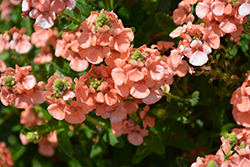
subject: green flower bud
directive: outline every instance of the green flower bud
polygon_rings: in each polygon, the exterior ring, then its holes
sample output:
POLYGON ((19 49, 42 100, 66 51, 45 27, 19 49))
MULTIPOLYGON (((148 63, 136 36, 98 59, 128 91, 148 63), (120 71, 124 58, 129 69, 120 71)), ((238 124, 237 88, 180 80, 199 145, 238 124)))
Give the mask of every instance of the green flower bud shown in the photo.
POLYGON ((89 78, 88 86, 97 90, 99 90, 99 88, 102 83, 104 79, 102 77, 99 81, 97 78, 89 78))
POLYGON ((136 123, 138 123, 140 120, 140 118, 136 112, 132 112, 129 116, 130 121, 132 121, 136 123))
POLYGON ((54 82, 53 86, 52 87, 54 91, 55 94, 58 95, 62 95, 65 91, 67 88, 67 84, 66 80, 63 80, 59 78, 57 78, 54 82))
POLYGON ((246 147, 246 143, 243 141, 242 143, 241 141, 239 148, 241 149, 246 147))
POLYGON ((162 109, 158 109, 156 112, 156 116, 159 118, 163 118, 167 117, 168 114, 166 110, 161 108, 162 109))
POLYGON ((3 80, 3 85, 8 89, 14 88, 16 83, 15 82, 14 77, 10 75, 6 76, 3 80))
POLYGON ((143 52, 142 53, 138 50, 136 50, 132 53, 131 58, 131 60, 142 61, 143 62, 145 58, 146 54, 147 53, 143 52))
POLYGON ((111 27, 111 23, 107 16, 103 13, 100 13, 96 20, 95 19, 96 23, 96 27, 97 29, 103 27, 105 25, 109 26, 110 27, 111 27))
POLYGON ((214 160, 210 160, 207 165, 207 167, 218 167, 218 165, 214 160))
POLYGON ((29 142, 33 142, 38 139, 37 138, 38 133, 36 132, 28 132, 26 136, 26 137, 29 142))
POLYGON ((237 142, 237 134, 234 132, 233 132, 229 135, 228 140, 231 145, 232 145, 237 142))

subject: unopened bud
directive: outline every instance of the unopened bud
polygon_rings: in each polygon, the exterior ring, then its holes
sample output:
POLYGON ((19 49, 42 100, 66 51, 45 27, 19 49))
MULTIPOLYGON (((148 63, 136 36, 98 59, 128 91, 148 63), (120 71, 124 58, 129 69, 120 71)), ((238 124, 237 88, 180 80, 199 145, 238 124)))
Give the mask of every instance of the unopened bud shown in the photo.
POLYGON ((242 143, 241 141, 239 148, 241 149, 246 147, 246 143, 243 141, 242 143))
POLYGON ((62 95, 67 88, 67 83, 65 83, 62 79, 58 78, 54 81, 54 82, 52 87, 54 91, 55 94, 58 95, 62 95))
POLYGON ((13 76, 9 75, 7 76, 3 79, 3 84, 7 89, 14 88, 15 84, 16 84, 14 79, 13 76))
POLYGON ((156 112, 156 116, 159 118, 165 118, 168 114, 166 110, 164 109, 158 109, 156 112))
POLYGON ((228 140, 229 141, 231 145, 237 142, 237 134, 234 132, 233 132, 229 135, 228 140))
POLYGON ((207 167, 218 167, 218 165, 214 160, 210 160, 207 165, 207 167))
POLYGON ((28 132, 26 136, 26 137, 29 142, 33 142, 38 139, 37 138, 38 133, 36 131, 34 132, 28 132))

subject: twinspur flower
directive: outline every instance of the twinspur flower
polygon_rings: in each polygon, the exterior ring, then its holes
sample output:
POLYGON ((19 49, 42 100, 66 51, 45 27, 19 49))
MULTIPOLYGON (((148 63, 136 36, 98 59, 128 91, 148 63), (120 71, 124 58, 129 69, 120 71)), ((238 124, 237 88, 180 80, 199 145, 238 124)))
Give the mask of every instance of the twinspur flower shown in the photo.
POLYGON ((38 88, 43 86, 41 82, 38 86, 36 80, 36 79, 33 75, 29 75, 29 72, 33 70, 31 66, 20 67, 16 65, 16 69, 11 68, 11 67, 7 68, 5 73, 2 74, 0 79, 1 89, 1 99, 2 103, 6 106, 15 104, 14 105, 18 108, 25 108, 31 104, 33 103, 40 104, 44 102, 44 99, 42 95, 43 91, 42 88, 38 88))
POLYGON ((22 3, 22 12, 23 10, 22 16, 25 17, 29 15, 31 18, 36 19, 35 24, 40 27, 44 29, 46 29, 50 28, 54 25, 54 21, 56 18, 56 14, 60 13, 61 12, 66 8, 70 10, 74 9, 76 4, 76 1, 74 0, 44 0, 40 1, 34 0, 23 0, 22 3), (29 10, 32 8, 33 8, 31 11, 29 10))

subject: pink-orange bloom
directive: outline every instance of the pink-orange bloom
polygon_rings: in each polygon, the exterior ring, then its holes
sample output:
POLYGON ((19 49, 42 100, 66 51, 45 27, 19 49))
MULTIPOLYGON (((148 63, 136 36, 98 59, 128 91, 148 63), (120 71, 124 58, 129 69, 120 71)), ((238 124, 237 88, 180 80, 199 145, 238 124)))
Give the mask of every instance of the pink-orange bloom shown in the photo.
POLYGON ((39 142, 38 143, 39 149, 38 147, 38 152, 42 155, 48 157, 53 157, 51 156, 55 155, 55 147, 56 147, 58 143, 57 138, 57 132, 55 131, 51 132, 48 135, 44 136, 43 137, 41 141, 39 142))
POLYGON ((1 154, 0 161, 0 166, 11 167, 15 166, 14 165, 14 162, 13 162, 11 153, 7 147, 6 146, 5 142, 0 142, 0 156, 1 154))
POLYGON ((36 85, 36 80, 34 76, 33 75, 29 75, 29 71, 33 71, 32 70, 31 66, 21 67, 20 67, 16 65, 16 69, 14 69, 10 67, 6 69, 6 72, 1 75, 0 82, 2 86, 1 89, 1 100, 3 104, 7 106, 9 105, 13 105, 13 104, 18 108, 25 108, 29 106, 33 101, 37 101, 38 100, 32 98, 36 98, 36 96, 33 97, 34 89, 36 85))
POLYGON ((210 54, 212 50, 211 49, 209 46, 202 44, 203 43, 199 40, 193 40, 190 45, 190 47, 186 48, 185 48, 184 52, 183 52, 185 56, 189 58, 190 65, 191 64, 195 66, 200 66, 205 64, 208 60, 208 54, 210 54))
POLYGON ((194 21, 194 17, 193 14, 189 13, 191 12, 191 8, 190 4, 186 1, 182 1, 178 4, 178 8, 173 11, 173 20, 175 24, 179 24, 188 23, 189 21, 192 22, 194 21))
POLYGON ((22 34, 26 31, 25 27, 24 29, 19 31, 20 30, 14 30, 17 28, 13 28, 8 32, 11 32, 13 36, 13 38, 10 42, 10 49, 17 50, 15 51, 21 54, 24 54, 29 52, 32 46, 30 42, 30 37, 28 35, 24 34, 22 34))

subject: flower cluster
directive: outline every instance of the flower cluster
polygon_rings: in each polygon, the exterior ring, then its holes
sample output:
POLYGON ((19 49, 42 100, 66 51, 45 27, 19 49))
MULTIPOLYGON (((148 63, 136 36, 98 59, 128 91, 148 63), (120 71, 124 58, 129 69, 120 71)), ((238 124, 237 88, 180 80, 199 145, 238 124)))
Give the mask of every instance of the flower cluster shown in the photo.
POLYGON ((205 158, 201 157, 197 157, 196 162, 195 162, 190 166, 193 167, 201 167, 205 166, 210 167, 222 167, 226 166, 239 167, 245 167, 250 166, 250 149, 249 147, 250 143, 249 139, 250 131, 249 129, 241 128, 236 128, 225 138, 226 137, 221 137, 222 144, 220 149, 217 151, 215 155, 210 154, 205 156, 205 158))
POLYGON ((239 37, 244 29, 243 24, 247 23, 247 17, 246 17, 249 13, 250 8, 249 5, 249 1, 234 1, 228 0, 224 1, 216 0, 206 0, 208 1, 203 1, 198 3, 196 7, 196 14, 199 18, 203 19, 211 31, 220 36, 221 37, 225 35, 226 33, 230 33, 234 39, 239 37))
POLYGON ((250 73, 246 74, 246 78, 241 87, 237 88, 232 95, 232 97, 230 103, 233 104, 233 112, 232 110, 233 116, 234 118, 237 123, 238 124, 248 128, 250 127, 250 122, 249 118, 250 114, 250 98, 249 100, 250 94, 250 73))
POLYGON ((31 66, 20 67, 16 65, 16 69, 11 68, 11 67, 7 68, 5 73, 1 74, 0 82, 1 88, 1 92, 0 94, 1 98, 1 102, 6 106, 15 104, 14 105, 18 108, 25 108, 29 106, 31 104, 41 104, 44 102, 44 98, 42 94, 44 90, 45 83, 41 82, 37 83, 36 79, 33 75, 29 75, 29 72, 33 70, 31 66))
POLYGON ((47 29, 43 29, 35 25, 34 26, 35 31, 31 36, 31 43, 37 48, 41 48, 41 50, 38 54, 34 59, 34 63, 39 64, 43 64, 47 62, 51 62, 53 59, 53 54, 51 53, 51 49, 50 44, 55 50, 57 38, 57 30, 47 29))
POLYGON ((50 28, 54 25, 54 21, 56 18, 56 14, 60 13, 61 12, 66 8, 70 10, 74 9, 76 4, 76 1, 74 0, 45 0, 41 1, 33 0, 23 0, 22 3, 22 12, 23 10, 22 16, 24 17, 28 15, 32 18, 37 20, 35 22, 36 25, 45 29, 50 28), (31 7, 33 9, 30 11, 31 7))
POLYGON ((14 27, 7 31, 3 34, 0 34, 0 54, 3 50, 7 50, 11 49, 14 50, 19 53, 22 54, 28 53, 30 50, 32 46, 30 42, 30 38, 28 35, 24 34, 26 31, 25 27, 19 30, 19 29, 15 27, 14 27), (12 41, 11 39, 12 36, 12 41))
MULTIPOLYGON (((38 151, 41 155, 49 157, 53 156, 55 153, 55 148, 57 145, 57 136, 56 131, 52 131, 54 132, 51 132, 47 135, 43 136, 43 138, 38 143, 38 147, 39 145, 38 151)), ((41 111, 36 114, 33 108, 35 107, 32 105, 31 105, 27 107, 26 106, 25 110, 21 112, 20 119, 20 123, 24 125, 24 128, 29 126, 40 125, 43 123, 43 115, 41 111)), ((21 141, 23 145, 27 145, 30 142, 37 140, 37 135, 39 134, 34 134, 34 132, 27 132, 31 134, 29 134, 26 136, 24 136, 21 132, 19 136, 21 141)))
POLYGON ((189 21, 192 22, 194 21, 194 16, 191 12, 191 8, 190 4, 192 5, 196 3, 197 1, 198 0, 192 1, 182 0, 184 1, 182 1, 178 4, 178 8, 173 11, 173 20, 175 24, 179 24, 188 23, 189 21))
POLYGON ((207 28, 205 24, 202 23, 198 25, 195 25, 188 21, 188 25, 180 26, 170 33, 170 37, 174 38, 179 37, 183 37, 183 41, 179 41, 178 48, 171 51, 171 55, 176 59, 182 59, 183 55, 189 58, 189 63, 195 66, 200 66, 205 64, 208 60, 208 55, 212 52, 211 48, 214 49, 218 49, 220 45, 220 37, 216 34, 212 32, 207 28))
POLYGON ((6 148, 6 143, 4 142, 0 142, 0 166, 3 167, 1 166, 8 167, 12 167, 14 166, 14 162, 13 162, 11 153, 7 147, 6 148))

